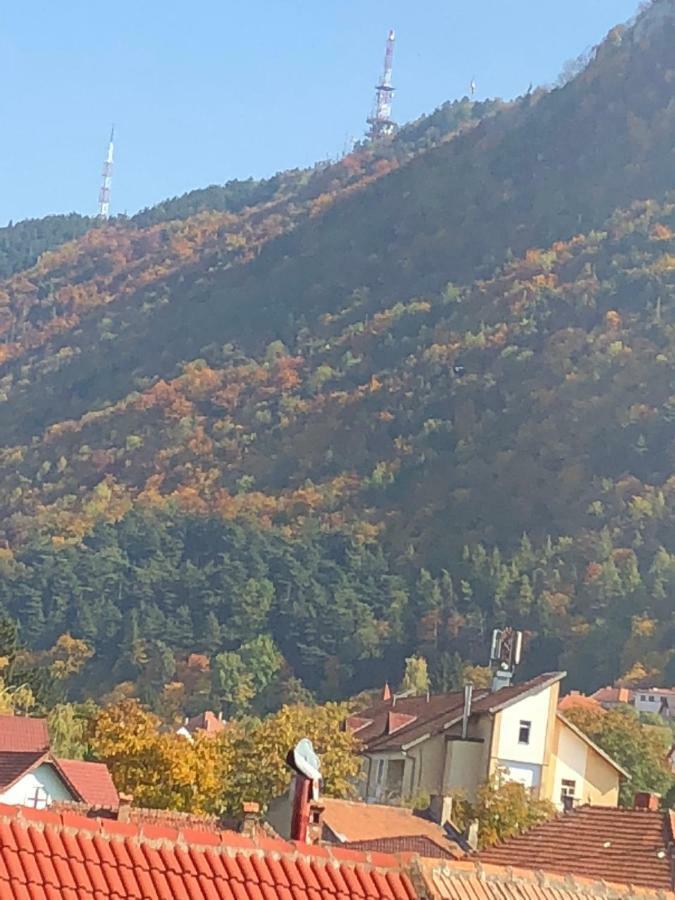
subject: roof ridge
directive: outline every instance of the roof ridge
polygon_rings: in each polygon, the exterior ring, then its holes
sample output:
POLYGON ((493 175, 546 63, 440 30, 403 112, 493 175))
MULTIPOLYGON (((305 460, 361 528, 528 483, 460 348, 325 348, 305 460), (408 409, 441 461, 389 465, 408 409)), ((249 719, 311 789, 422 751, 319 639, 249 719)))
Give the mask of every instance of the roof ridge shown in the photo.
POLYGON ((47 829, 70 835, 83 831, 106 841, 131 841, 137 846, 146 845, 154 849, 177 847, 184 850, 210 851, 221 856, 268 856, 296 861, 300 859, 328 865, 362 866, 375 871, 399 870, 414 856, 409 853, 391 854, 375 851, 358 851, 332 846, 305 845, 267 836, 251 837, 226 829, 219 832, 202 831, 198 828, 165 826, 86 817, 77 813, 37 810, 27 807, 0 804, 0 825, 16 823, 25 829, 34 828, 43 832, 47 829), (203 840, 191 840, 190 835, 199 835, 203 840))

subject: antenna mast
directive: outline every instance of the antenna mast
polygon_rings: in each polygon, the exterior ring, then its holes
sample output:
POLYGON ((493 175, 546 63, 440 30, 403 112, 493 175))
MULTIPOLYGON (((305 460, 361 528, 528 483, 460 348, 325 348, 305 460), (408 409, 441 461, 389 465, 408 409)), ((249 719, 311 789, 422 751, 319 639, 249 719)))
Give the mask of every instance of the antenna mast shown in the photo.
POLYGON ((387 40, 383 74, 379 83, 376 87, 376 93, 374 109, 370 117, 367 121, 370 127, 368 134, 371 139, 376 139, 390 136, 395 132, 396 126, 391 118, 392 104, 394 89, 392 85, 393 57, 394 52, 395 34, 394 30, 390 30, 387 40))
POLYGON ((99 194, 98 213, 98 218, 102 220, 108 220, 110 211, 110 192, 112 177, 114 150, 114 125, 112 125, 107 154, 103 165, 102 178, 102 183, 99 194))

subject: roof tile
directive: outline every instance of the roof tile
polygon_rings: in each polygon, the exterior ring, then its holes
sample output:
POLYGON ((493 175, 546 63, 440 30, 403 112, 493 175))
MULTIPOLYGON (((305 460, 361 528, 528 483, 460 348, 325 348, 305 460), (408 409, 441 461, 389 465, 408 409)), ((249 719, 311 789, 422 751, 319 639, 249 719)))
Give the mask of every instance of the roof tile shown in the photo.
POLYGON ((629 883, 657 890, 672 890, 673 837, 667 812, 587 806, 581 806, 479 853, 477 857, 481 862, 499 865, 513 865, 622 883, 629 883))
POLYGON ((112 897, 142 900, 342 900, 414 900, 415 895, 393 856, 379 856, 376 861, 379 871, 375 871, 367 854, 339 849, 312 848, 268 839, 257 841, 235 834, 222 833, 219 846, 214 846, 207 833, 194 832, 194 836, 205 843, 187 843, 184 834, 170 830, 145 826, 121 829, 109 828, 109 821, 82 819, 84 828, 74 827, 71 813, 23 816, 20 808, 0 806, 0 899, 9 900, 27 896, 28 900, 107 900, 112 897), (172 842, 165 833, 179 837, 172 842))

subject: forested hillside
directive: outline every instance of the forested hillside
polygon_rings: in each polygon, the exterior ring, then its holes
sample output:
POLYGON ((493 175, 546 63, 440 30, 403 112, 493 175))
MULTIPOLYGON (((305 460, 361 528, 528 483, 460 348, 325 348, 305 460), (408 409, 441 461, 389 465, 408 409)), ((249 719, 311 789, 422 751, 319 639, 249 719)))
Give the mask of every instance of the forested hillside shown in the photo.
POLYGON ((130 682, 152 703, 166 702, 167 685, 180 684, 186 709, 221 700, 237 711, 273 708, 288 697, 340 697, 399 676, 405 656, 424 654, 437 689, 460 684, 464 663, 485 663, 490 628, 509 623, 529 633, 524 674, 556 666, 569 669, 571 685, 588 689, 620 677, 675 680, 675 158, 675 2, 659 0, 629 29, 614 29, 583 72, 561 89, 526 96, 512 105, 454 103, 402 131, 395 142, 361 147, 338 163, 186 195, 124 222, 97 227, 0 283, 0 535, 0 607, 32 647, 48 648, 65 632, 86 640, 93 652, 79 689, 130 682), (197 675, 186 668, 190 653, 205 659, 197 675))

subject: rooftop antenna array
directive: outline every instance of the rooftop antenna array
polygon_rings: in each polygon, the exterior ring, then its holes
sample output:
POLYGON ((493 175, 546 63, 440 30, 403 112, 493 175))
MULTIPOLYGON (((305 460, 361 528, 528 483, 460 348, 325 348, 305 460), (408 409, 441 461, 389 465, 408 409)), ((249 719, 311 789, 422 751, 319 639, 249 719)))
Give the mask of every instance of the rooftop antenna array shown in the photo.
POLYGON ((101 187, 99 192, 98 211, 98 218, 101 220, 108 220, 110 213, 110 191, 111 187, 114 153, 114 124, 111 129, 107 153, 103 166, 101 187))
POLYGON ((490 657, 490 665, 493 672, 492 689, 496 690, 510 685, 517 667, 521 661, 522 651, 523 635, 521 631, 515 631, 509 627, 493 630, 490 657))
POLYGON ((394 89, 392 85, 393 59, 395 39, 395 31, 390 29, 387 40, 383 74, 376 88, 375 102, 372 114, 367 121, 370 127, 368 134, 370 138, 374 140, 393 135, 397 127, 391 117, 394 89))

